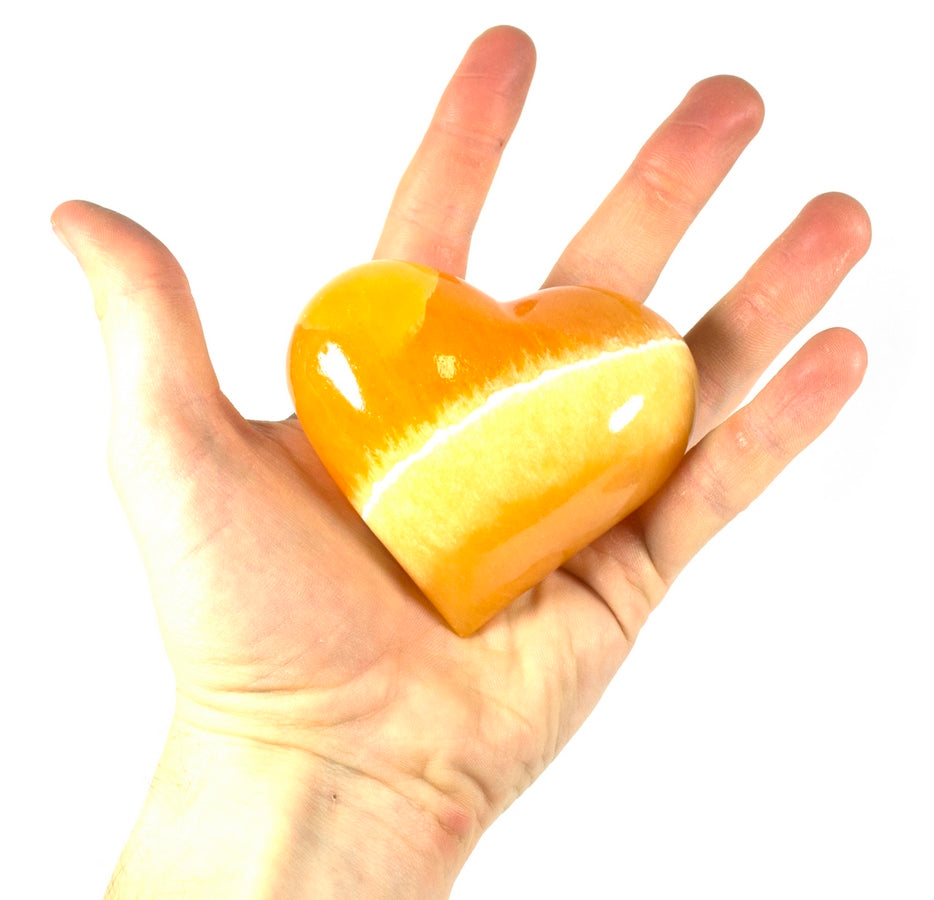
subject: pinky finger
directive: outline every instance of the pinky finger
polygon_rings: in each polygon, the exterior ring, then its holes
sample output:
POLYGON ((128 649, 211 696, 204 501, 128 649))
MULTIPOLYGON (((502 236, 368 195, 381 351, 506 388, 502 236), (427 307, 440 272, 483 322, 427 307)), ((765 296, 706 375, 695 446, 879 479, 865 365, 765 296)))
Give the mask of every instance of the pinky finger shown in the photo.
POLYGON ((796 456, 815 440, 830 424, 861 383, 866 366, 866 350, 859 337, 844 329, 831 329, 812 338, 746 407, 742 408, 708 434, 688 454, 662 491, 643 509, 642 519, 647 550, 660 577, 669 585, 693 556, 725 525, 751 504, 796 456))

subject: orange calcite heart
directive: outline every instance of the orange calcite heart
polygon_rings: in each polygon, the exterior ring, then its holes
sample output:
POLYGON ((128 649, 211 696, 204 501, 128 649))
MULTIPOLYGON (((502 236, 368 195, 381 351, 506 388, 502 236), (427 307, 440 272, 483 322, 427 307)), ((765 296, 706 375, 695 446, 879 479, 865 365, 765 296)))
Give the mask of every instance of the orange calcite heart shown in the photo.
POLYGON ((289 353, 290 383, 299 420, 321 460, 354 507, 458 634, 467 635, 650 497, 674 469, 685 450, 693 420, 697 374, 688 346, 669 324, 644 306, 609 292, 585 287, 551 288, 509 304, 498 303, 457 278, 405 261, 379 260, 351 269, 325 286, 307 305, 295 329, 289 353))

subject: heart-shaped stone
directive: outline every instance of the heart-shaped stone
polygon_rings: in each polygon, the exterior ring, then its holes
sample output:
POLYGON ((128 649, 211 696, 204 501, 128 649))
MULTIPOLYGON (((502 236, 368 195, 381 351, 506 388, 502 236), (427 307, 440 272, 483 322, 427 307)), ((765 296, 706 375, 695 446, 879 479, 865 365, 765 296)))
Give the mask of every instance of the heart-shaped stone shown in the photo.
POLYGON ((296 325, 289 353, 290 384, 299 420, 321 460, 353 506, 458 634, 467 635, 651 496, 674 469, 685 450, 693 420, 697 374, 686 343, 668 323, 644 306, 609 292, 585 287, 553 287, 512 303, 498 303, 461 280, 412 263, 382 259, 353 268, 331 282, 312 298, 296 325))

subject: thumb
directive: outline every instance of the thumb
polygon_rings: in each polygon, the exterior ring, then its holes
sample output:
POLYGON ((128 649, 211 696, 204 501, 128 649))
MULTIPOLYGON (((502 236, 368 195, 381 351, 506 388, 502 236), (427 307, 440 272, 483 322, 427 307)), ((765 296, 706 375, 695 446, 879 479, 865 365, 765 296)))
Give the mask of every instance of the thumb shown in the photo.
POLYGON ((157 430, 164 414, 202 407, 205 400, 219 396, 217 380, 207 353, 203 332, 185 274, 171 252, 145 229, 122 215, 88 202, 73 201, 60 205, 52 215, 53 230, 75 256, 89 281, 107 352, 112 390, 114 428, 147 425, 157 430))

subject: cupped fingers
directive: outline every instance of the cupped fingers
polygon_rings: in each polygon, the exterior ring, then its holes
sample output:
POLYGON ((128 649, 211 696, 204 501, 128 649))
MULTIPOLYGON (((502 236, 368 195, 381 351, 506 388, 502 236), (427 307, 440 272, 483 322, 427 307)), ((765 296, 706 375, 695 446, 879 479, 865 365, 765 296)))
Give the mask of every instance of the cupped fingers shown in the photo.
POLYGON ((406 258, 462 277, 465 272, 471 237, 504 148, 518 120, 527 94, 535 65, 535 52, 531 40, 519 29, 503 26, 488 30, 473 42, 444 92, 427 131, 397 189, 374 255, 378 258, 406 258))
POLYGON ((597 210, 566 247, 546 281, 546 285, 585 284, 604 288, 644 302, 678 242, 760 127, 764 113, 760 96, 746 81, 730 76, 717 76, 698 83, 644 145, 627 171, 597 210))
POLYGON ((788 342, 819 312, 853 266, 868 250, 871 228, 865 211, 858 202, 843 194, 826 194, 812 200, 751 268, 740 282, 699 321, 686 337, 697 364, 700 379, 699 402, 694 431, 697 440, 740 404, 758 379, 788 342))
POLYGON ((813 337, 751 402, 733 414, 692 448, 667 484, 641 511, 646 549, 657 573, 668 585, 706 542, 757 498, 797 454, 815 440, 829 425, 860 384, 866 367, 866 350, 859 337, 844 329, 832 329, 813 337))

